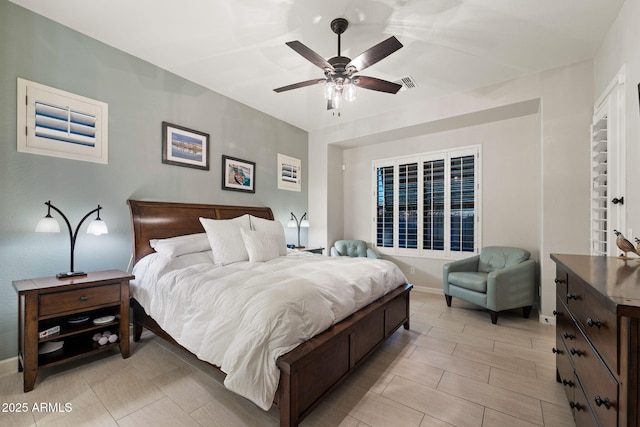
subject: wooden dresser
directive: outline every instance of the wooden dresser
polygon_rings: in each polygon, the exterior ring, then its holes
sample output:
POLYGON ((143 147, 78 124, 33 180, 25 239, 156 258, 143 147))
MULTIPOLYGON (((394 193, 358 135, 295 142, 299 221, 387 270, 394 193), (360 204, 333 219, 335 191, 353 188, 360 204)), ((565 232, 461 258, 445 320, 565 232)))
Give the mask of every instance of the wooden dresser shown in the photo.
POLYGON ((556 336, 556 347, 552 349, 556 356, 557 378, 564 386, 577 426, 640 426, 639 405, 640 360, 639 356, 640 336, 640 262, 635 259, 625 260, 616 257, 552 254, 551 258, 556 262, 556 336))

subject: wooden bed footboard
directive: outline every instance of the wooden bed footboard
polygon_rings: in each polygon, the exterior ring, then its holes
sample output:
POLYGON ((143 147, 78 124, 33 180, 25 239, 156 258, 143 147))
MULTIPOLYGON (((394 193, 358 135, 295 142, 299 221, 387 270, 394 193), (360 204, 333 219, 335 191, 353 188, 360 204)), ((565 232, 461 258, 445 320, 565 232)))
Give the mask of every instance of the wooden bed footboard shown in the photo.
MULTIPOLYGON (((401 326, 409 330, 409 294, 413 286, 408 284, 399 287, 318 335, 278 358, 277 365, 280 371, 280 382, 274 402, 280 410, 280 426, 297 426, 312 410, 359 366, 364 362, 367 357, 401 326)), ((133 311, 134 341, 139 342, 144 327, 176 346, 188 352, 156 323, 136 300, 132 298, 131 305, 133 311)))
POLYGON ((281 373, 277 396, 281 426, 295 426, 315 408, 331 391, 343 381, 379 346, 402 325, 409 330, 409 295, 412 285, 408 284, 398 288, 325 331, 278 358, 277 363, 281 373))

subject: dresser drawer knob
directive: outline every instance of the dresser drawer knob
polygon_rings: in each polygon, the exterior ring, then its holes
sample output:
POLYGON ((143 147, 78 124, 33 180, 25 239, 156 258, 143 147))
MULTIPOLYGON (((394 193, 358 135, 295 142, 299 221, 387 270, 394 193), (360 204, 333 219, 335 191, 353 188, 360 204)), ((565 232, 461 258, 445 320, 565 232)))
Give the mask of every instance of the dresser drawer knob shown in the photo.
POLYGON ((562 312, 554 310, 552 311, 554 312, 552 312, 554 316, 561 315, 562 313, 562 312))
POLYGON ((597 326, 595 327, 600 328, 601 326, 601 321, 598 319, 594 320, 591 318, 587 318, 587 325, 591 327, 597 326))
POLYGON ((570 406, 572 409, 576 409, 578 411, 583 410, 583 406, 576 402, 570 401, 570 406))
POLYGON ((84 295, 80 297, 79 300, 83 302, 86 302, 88 299, 88 297, 84 295))
POLYGON ((608 398, 605 398, 604 400, 598 395, 596 395, 594 399, 595 402, 597 406, 605 406, 606 409, 610 409, 611 408, 611 404, 608 398))
POLYGON ((566 280, 560 279, 556 279, 558 278, 554 279, 554 282, 557 284, 562 284, 566 283, 566 280))
POLYGON ((574 387, 574 383, 573 382, 569 380, 563 379, 562 381, 563 385, 571 387, 574 387))
POLYGON ((579 357, 583 355, 584 353, 584 352, 578 349, 572 348, 571 347, 570 352, 571 354, 579 357))
POLYGON ((568 293, 567 295, 567 299, 572 300, 570 299, 577 300, 578 298, 576 294, 575 294, 568 293))
POLYGON ((571 334, 567 332, 566 331, 563 335, 564 338, 566 339, 573 340, 575 339, 575 335, 571 334))
POLYGON ((552 347, 552 352, 555 354, 562 354, 562 350, 561 349, 553 348, 552 347))

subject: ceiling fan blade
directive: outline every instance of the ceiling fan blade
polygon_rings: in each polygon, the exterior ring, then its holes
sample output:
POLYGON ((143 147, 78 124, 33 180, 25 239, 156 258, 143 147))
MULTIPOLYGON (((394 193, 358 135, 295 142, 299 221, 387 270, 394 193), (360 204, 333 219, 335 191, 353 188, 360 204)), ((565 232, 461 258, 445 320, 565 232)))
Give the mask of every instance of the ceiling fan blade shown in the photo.
POLYGON ((362 76, 355 76, 354 79, 354 83, 358 86, 366 89, 395 94, 401 89, 402 85, 388 81, 372 77, 362 76))
POLYGON ((334 67, 324 58, 300 42, 298 41, 292 41, 286 43, 288 46, 315 65, 324 70, 327 69, 334 70, 334 67))
POLYGON ((274 91, 278 93, 290 90, 304 87, 309 86, 316 84, 325 82, 327 80, 324 78, 319 78, 321 79, 316 79, 300 82, 282 87, 274 89, 274 91))
POLYGON ((357 71, 361 71, 383 59, 403 47, 403 45, 398 41, 396 37, 392 36, 362 53, 352 60, 346 67, 347 70, 350 67, 355 67, 357 71))

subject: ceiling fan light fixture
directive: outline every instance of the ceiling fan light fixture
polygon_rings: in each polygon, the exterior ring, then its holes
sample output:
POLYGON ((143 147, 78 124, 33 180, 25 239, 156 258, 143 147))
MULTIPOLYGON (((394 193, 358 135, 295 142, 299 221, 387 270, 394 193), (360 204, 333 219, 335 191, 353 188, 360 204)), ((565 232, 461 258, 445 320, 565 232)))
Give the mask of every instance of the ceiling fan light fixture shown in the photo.
POLYGON ((344 93, 345 100, 348 102, 352 102, 355 101, 357 96, 356 91, 356 86, 350 78, 348 82, 345 86, 344 93))
POLYGON ((325 99, 329 100, 333 99, 336 92, 336 87, 335 83, 331 80, 327 80, 324 87, 324 93, 325 99))
POLYGON ((340 89, 341 90, 336 90, 334 95, 332 99, 332 105, 333 109, 339 110, 341 108, 343 96, 342 95, 342 90, 340 89))
POLYGON ((348 21, 343 18, 336 18, 331 23, 331 29, 338 37, 338 55, 327 60, 297 40, 285 44, 316 66, 323 70, 325 78, 313 79, 274 89, 277 93, 313 85, 324 82, 323 95, 327 99, 327 110, 338 109, 342 106, 343 97, 348 103, 356 100, 356 86, 375 91, 396 94, 403 85, 381 79, 354 74, 360 72, 381 60, 403 47, 402 43, 392 36, 368 49, 352 59, 341 55, 341 34, 348 28, 348 21))

